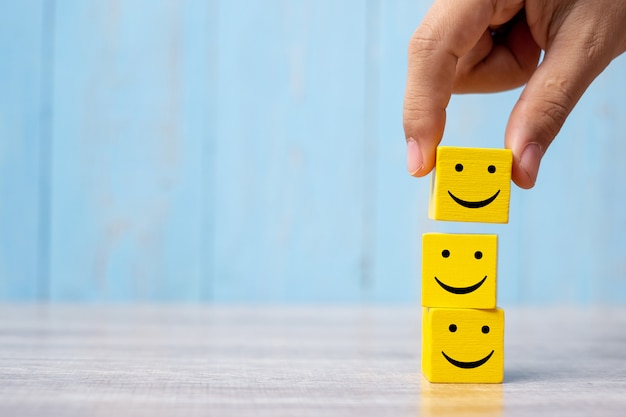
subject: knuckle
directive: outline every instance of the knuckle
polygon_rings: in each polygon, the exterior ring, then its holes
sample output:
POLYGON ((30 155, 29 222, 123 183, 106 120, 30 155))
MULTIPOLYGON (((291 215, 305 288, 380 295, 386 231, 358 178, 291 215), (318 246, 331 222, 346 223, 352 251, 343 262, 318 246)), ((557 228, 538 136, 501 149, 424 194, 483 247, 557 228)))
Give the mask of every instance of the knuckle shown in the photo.
POLYGON ((552 139, 556 136, 567 118, 573 106, 573 101, 571 97, 564 92, 560 92, 558 98, 544 98, 544 107, 541 113, 542 117, 538 118, 538 126, 546 138, 552 139))
POLYGON ((409 55, 412 56, 420 55, 424 53, 430 53, 436 51, 440 44, 440 37, 432 26, 427 23, 423 23, 414 33, 411 38, 409 44, 409 55))

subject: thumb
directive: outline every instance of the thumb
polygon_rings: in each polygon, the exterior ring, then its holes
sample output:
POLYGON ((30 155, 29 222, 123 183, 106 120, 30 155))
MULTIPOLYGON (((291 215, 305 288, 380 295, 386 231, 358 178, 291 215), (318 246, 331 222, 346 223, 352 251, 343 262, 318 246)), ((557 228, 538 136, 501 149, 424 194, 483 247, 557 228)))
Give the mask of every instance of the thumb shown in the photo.
POLYGON ((595 34, 591 33, 581 41, 581 31, 574 35, 561 33, 546 50, 544 60, 533 74, 512 111, 505 133, 505 146, 513 151, 512 179, 520 188, 531 188, 535 185, 541 160, 545 152, 560 130, 571 111, 589 85, 602 71, 616 54, 597 45, 603 45, 602 41, 594 38, 595 34))

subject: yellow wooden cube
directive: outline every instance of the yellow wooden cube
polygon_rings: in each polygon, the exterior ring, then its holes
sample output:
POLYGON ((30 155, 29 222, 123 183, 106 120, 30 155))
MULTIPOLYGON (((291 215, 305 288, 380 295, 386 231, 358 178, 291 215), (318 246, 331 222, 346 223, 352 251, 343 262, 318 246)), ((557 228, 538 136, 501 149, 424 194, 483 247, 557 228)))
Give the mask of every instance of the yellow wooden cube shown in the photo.
POLYGON ((437 308, 429 308, 423 307, 422 320, 422 370, 424 375, 430 382, 439 383, 502 383, 504 374, 504 311, 500 309, 487 310, 471 309, 437 308))
POLYGON ((422 305, 426 307, 442 307, 492 309, 496 308, 497 278, 497 251, 498 237, 494 234, 459 234, 425 233, 422 238, 422 305))
POLYGON ((437 150, 436 166, 431 179, 431 191, 429 209, 429 217, 436 220, 493 223, 508 223, 511 181, 512 153, 509 149, 492 149, 451 147, 439 146, 437 150))

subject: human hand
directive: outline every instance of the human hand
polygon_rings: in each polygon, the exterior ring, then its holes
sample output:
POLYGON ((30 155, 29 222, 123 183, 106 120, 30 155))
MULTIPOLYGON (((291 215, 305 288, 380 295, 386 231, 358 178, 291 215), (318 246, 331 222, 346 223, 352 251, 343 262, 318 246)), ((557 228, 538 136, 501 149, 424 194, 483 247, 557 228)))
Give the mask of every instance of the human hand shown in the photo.
POLYGON ((435 152, 443 134, 447 105, 452 93, 487 92, 501 91, 526 85, 510 116, 505 133, 505 146, 513 151, 512 179, 521 188, 531 188, 535 184, 541 158, 585 90, 613 59, 626 50, 626 0, 436 0, 411 39, 409 47, 408 74, 404 105, 404 129, 407 142, 407 165, 411 175, 420 177, 429 173, 435 165, 435 152), (544 59, 538 67, 541 50, 545 51, 544 59))

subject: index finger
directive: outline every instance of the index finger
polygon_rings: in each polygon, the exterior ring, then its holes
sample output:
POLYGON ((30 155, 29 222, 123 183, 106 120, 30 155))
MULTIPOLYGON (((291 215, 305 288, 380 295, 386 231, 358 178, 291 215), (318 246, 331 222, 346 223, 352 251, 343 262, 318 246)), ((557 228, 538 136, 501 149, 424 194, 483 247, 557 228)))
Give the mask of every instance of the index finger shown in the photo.
POLYGON ((405 135, 407 142, 407 161, 410 173, 415 176, 424 176, 431 171, 435 163, 435 149, 442 139, 446 116, 446 109, 452 93, 458 59, 469 52, 478 42, 489 26, 504 23, 516 14, 523 6, 523 1, 507 0, 502 1, 492 0, 437 0, 433 5, 412 37, 409 46, 407 85, 405 93, 403 119, 405 135))

